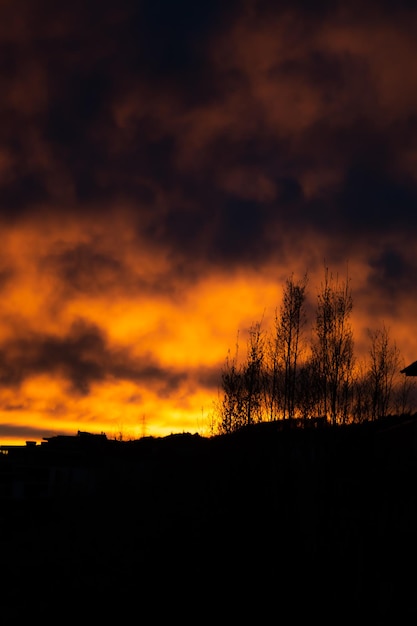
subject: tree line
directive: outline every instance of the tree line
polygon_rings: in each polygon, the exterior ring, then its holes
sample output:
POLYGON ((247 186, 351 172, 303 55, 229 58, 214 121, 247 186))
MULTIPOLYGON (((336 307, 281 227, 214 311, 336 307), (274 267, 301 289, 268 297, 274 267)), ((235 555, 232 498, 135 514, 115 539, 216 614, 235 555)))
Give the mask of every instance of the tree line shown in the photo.
POLYGON ((320 418, 333 425, 374 420, 389 414, 403 414, 411 412, 414 381, 400 374, 402 359, 398 348, 385 324, 375 329, 368 329, 368 353, 360 359, 355 358, 353 332, 351 322, 353 301, 349 274, 342 281, 325 267, 322 281, 316 295, 315 311, 309 317, 307 304, 308 274, 297 280, 292 273, 285 281, 281 304, 276 308, 272 328, 264 329, 260 321, 253 323, 249 329, 245 357, 240 359, 238 338, 234 355, 229 351, 222 369, 219 397, 215 407, 212 430, 219 434, 231 433, 244 426, 264 421, 320 418))

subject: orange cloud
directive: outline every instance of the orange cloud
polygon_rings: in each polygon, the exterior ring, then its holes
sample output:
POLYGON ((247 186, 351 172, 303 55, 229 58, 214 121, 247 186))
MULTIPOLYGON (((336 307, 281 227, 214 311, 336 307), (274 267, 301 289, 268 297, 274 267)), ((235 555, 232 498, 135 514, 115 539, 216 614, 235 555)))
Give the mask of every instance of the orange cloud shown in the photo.
MULTIPOLYGON (((279 267, 274 264, 251 271, 236 271, 232 273, 216 270, 207 273, 194 283, 181 282, 176 275, 171 275, 163 258, 154 264, 154 252, 130 246, 127 234, 125 247, 119 245, 127 229, 115 220, 111 238, 86 219, 63 231, 59 223, 43 230, 38 222, 26 223, 26 227, 4 229, 4 263, 6 256, 13 277, 4 285, 0 319, 4 361, 3 382, 0 395, 0 411, 4 442, 9 442, 57 432, 72 433, 78 429, 137 437, 146 429, 147 434, 163 435, 185 430, 206 432, 220 381, 219 374, 228 350, 234 350, 238 332, 243 357, 248 329, 253 322, 263 319, 264 329, 270 328, 280 300, 283 282, 291 271, 302 272, 305 258, 300 259, 295 248, 293 258, 288 250, 285 264, 279 267), (73 247, 77 251, 81 241, 92 255, 77 257, 76 271, 87 275, 75 279, 68 266, 63 275, 58 252, 64 255, 73 247), (161 276, 172 285, 169 291, 159 290, 161 276), (6 436, 7 424, 16 426, 17 436, 6 436), (98 259, 93 275, 88 272, 94 253, 98 259), (71 275, 75 281, 69 290, 71 275), (141 291, 145 277, 147 288, 141 291), (104 286, 100 291, 95 283, 104 286)), ((348 266, 355 292, 361 297, 353 318, 355 330, 360 338, 362 329, 374 326, 377 316, 371 294, 367 294, 366 260, 356 259, 348 266)), ((411 298, 401 318, 398 310, 383 317, 410 361, 413 355, 407 334, 415 308, 411 298)), ((311 302, 320 283, 322 268, 318 251, 310 278, 311 302)), ((346 268, 342 262, 337 270, 343 279, 346 268)))
POLYGON ((209 417, 227 350, 234 350, 238 332, 243 353, 249 325, 262 319, 265 329, 270 328, 286 277, 310 272, 309 309, 312 313, 325 262, 342 277, 348 261, 354 296, 353 322, 358 353, 366 355, 366 330, 385 321, 407 361, 414 361, 415 261, 416 60, 415 13, 395 9, 380 11, 332 8, 309 13, 301 3, 283 10, 265 2, 265 14, 251 1, 222 14, 221 4, 209 3, 216 17, 208 31, 206 19, 166 32, 158 19, 149 24, 124 0, 117 9, 105 4, 88 31, 78 27, 87 9, 81 4, 45 15, 33 2, 1 3, 0 39, 11 55, 0 68, 0 85, 4 94, 0 110, 0 219, 2 242, 0 253, 0 440, 18 440, 80 429, 137 436, 146 428, 148 435, 200 429, 209 417))

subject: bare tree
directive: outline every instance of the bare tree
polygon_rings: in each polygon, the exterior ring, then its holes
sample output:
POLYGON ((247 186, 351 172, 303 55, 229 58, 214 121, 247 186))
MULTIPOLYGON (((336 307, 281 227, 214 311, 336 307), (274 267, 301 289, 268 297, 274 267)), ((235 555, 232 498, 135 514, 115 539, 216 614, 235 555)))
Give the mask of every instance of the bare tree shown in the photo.
POLYGON ((356 368, 355 376, 353 382, 352 418, 354 422, 361 423, 368 420, 371 414, 371 404, 370 381, 369 374, 367 370, 367 366, 365 360, 361 359, 356 368))
POLYGON ((278 355, 278 344, 275 332, 273 335, 268 337, 266 341, 266 345, 264 367, 264 391, 265 397, 264 401, 268 420, 273 421, 277 419, 281 411, 281 390, 283 386, 282 382, 283 376, 282 364, 279 360, 278 355))
POLYGON ((250 326, 247 349, 247 357, 243 372, 244 382, 244 391, 246 410, 246 423, 250 424, 254 422, 258 422, 262 420, 264 393, 264 374, 263 370, 265 354, 265 341, 263 332, 261 329, 261 323, 257 322, 250 326))
POLYGON ((230 350, 221 373, 221 379, 222 397, 219 403, 218 410, 219 415, 218 420, 218 430, 220 434, 225 434, 233 432, 239 429, 246 421, 243 385, 243 375, 238 363, 238 351, 239 345, 237 339, 235 355, 231 357, 230 350))
POLYGON ((369 360, 369 374, 371 397, 371 419, 374 420, 380 417, 387 415, 391 408, 391 403, 394 383, 394 379, 400 368, 400 358, 399 351, 395 343, 390 340, 389 329, 387 329, 384 324, 378 330, 369 330, 368 333, 370 339, 369 360))
POLYGON ((317 299, 316 320, 312 345, 312 357, 317 380, 320 388, 320 413, 330 419, 334 425, 339 419, 345 421, 348 414, 348 404, 350 396, 351 379, 353 363, 353 334, 349 320, 353 305, 349 278, 339 284, 338 277, 334 278, 326 267, 323 280, 317 299))
POLYGON ((219 417, 218 422, 219 433, 224 434, 233 432, 244 426, 263 420, 264 398, 264 349, 265 341, 260 322, 254 324, 249 328, 246 359, 241 365, 238 359, 239 345, 237 340, 235 355, 232 357, 229 350, 221 375, 222 397, 218 406, 219 417))
POLYGON ((313 360, 310 358, 303 362, 299 369, 297 380, 298 389, 297 392, 297 401, 300 417, 306 420, 316 417, 321 413, 318 409, 320 405, 320 386, 317 378, 318 374, 314 364, 313 360))
POLYGON ((301 280, 296 281, 292 274, 286 281, 279 316, 276 312, 275 323, 275 335, 276 359, 281 365, 283 374, 282 381, 282 415, 284 419, 294 417, 297 382, 297 367, 299 362, 302 336, 303 330, 306 323, 305 303, 308 278, 306 273, 301 280))

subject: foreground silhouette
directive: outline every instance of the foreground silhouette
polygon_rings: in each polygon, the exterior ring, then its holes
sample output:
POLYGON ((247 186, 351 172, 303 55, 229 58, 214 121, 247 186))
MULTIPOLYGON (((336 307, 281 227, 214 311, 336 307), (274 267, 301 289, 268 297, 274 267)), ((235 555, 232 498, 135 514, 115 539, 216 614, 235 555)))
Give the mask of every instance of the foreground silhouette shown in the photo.
POLYGON ((153 608, 155 620, 165 614, 200 623, 211 618, 232 623, 253 613, 258 624, 274 621, 294 622, 308 617, 342 623, 344 619, 368 619, 368 623, 399 623, 417 618, 415 580, 417 501, 416 497, 417 421, 415 415, 344 427, 290 428, 273 422, 245 428, 233 435, 209 438, 186 434, 121 443, 86 433, 46 440, 41 446, 30 445, 2 456, 2 484, 7 483, 7 473, 15 462, 15 470, 24 473, 26 455, 26 469, 53 467, 61 490, 28 493, 24 498, 10 493, 2 499, 0 543, 3 559, 2 614, 5 620, 17 615, 49 614, 58 610, 61 618, 117 619, 120 624, 153 608), (72 463, 73 476, 88 477, 85 483, 68 480, 72 463))

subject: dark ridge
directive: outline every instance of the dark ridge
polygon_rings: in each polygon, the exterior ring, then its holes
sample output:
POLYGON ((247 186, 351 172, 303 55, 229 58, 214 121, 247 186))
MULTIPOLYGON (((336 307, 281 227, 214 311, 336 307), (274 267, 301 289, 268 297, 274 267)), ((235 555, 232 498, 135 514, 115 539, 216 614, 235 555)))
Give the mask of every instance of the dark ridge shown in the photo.
POLYGON ((2 618, 53 613, 57 619, 115 619, 125 624, 133 610, 145 614, 152 609, 155 620, 175 617, 191 621, 215 620, 233 622, 251 618, 260 624, 283 620, 319 619, 339 623, 360 618, 370 623, 411 623, 417 618, 414 565, 417 554, 416 536, 417 518, 417 415, 408 415, 348 426, 336 426, 269 423, 252 425, 236 433, 208 438, 188 433, 123 442, 88 433, 48 438, 39 446, 31 442, 21 447, 2 447, 0 457, 1 502, 0 539, 4 571, 2 618))

